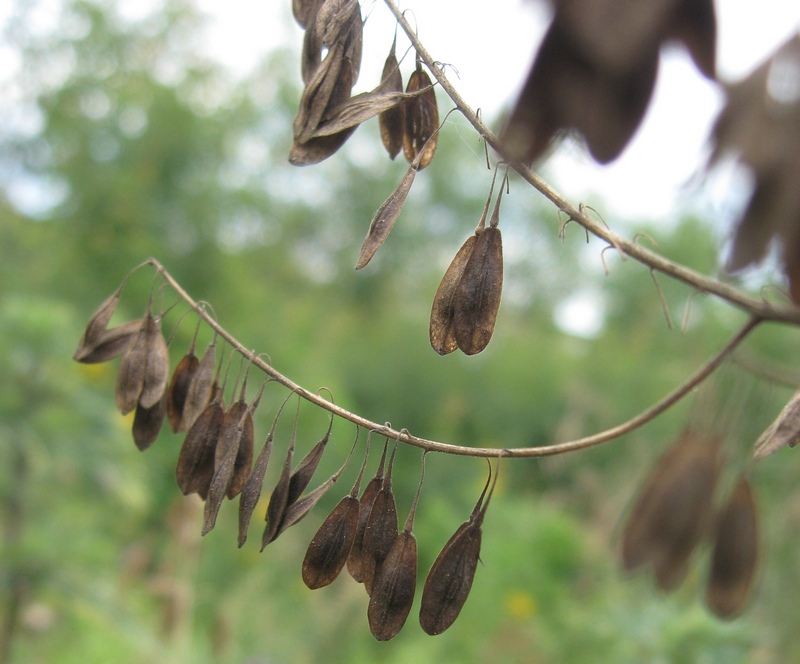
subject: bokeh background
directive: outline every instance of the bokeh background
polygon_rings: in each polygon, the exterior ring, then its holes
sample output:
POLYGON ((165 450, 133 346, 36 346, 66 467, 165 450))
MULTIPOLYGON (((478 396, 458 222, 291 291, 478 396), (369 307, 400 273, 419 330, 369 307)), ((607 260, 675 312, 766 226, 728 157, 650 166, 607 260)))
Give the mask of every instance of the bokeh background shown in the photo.
MULTIPOLYGON (((726 436, 727 486, 749 457, 752 443, 791 395, 797 334, 779 327, 760 328, 707 388, 633 434, 585 452, 547 459, 506 462, 484 526, 482 557, 470 599, 453 627, 438 638, 424 635, 413 612, 401 634, 386 644, 373 641, 366 622, 367 594, 345 574, 327 589, 311 592, 301 583, 300 565, 309 541, 326 514, 354 482, 356 460, 313 513, 259 554, 261 501, 246 546, 236 547, 236 504, 225 502, 216 529, 201 539, 202 503, 181 495, 173 479, 181 438, 165 429, 153 448, 141 454, 130 439, 131 418, 118 415, 113 398, 116 363, 83 367, 70 360, 87 318, 133 267, 150 256, 158 258, 194 298, 210 302, 219 321, 246 346, 268 354, 277 368, 311 390, 326 386, 347 409, 429 438, 475 446, 534 446, 575 438, 622 422, 662 396, 715 351, 744 320, 743 313, 660 278, 670 329, 652 275, 569 226, 562 242, 555 210, 513 177, 501 214, 506 264, 504 297, 493 342, 480 357, 436 356, 427 340, 432 295, 452 256, 477 223, 491 183, 481 144, 463 120, 454 114, 443 131, 436 159, 419 177, 392 235, 367 270, 351 269, 372 215, 404 174, 407 165, 385 158, 375 121, 367 122, 338 154, 319 166, 296 170, 286 161, 300 88, 298 54, 289 44, 267 49, 257 68, 234 73, 210 54, 203 37, 212 19, 187 0, 167 0, 133 19, 113 0, 62 0, 54 3, 14 2, 4 15, 1 56, 7 64, 0 141, 0 662, 37 663, 510 662, 800 662, 796 614, 800 498, 796 490, 797 462, 786 449, 751 470, 760 509, 763 548, 758 586, 747 613, 733 622, 719 622, 702 605, 708 550, 698 552, 688 579, 673 596, 659 594, 646 575, 623 576, 617 554, 619 529, 637 488, 663 450, 691 423, 713 424, 726 436)), ((443 544, 471 510, 485 480, 486 464, 481 460, 434 455, 428 458, 415 529, 420 549, 420 584, 443 544)), ((648 233, 666 256, 716 275, 723 238, 719 224, 699 214, 666 215, 654 208, 652 218, 608 219, 618 231, 648 233)), ((408 512, 419 477, 419 450, 399 448, 394 481, 401 521, 408 512)), ((355 438, 354 426, 338 420, 315 484, 338 469, 355 438)), ((191 341, 196 321, 179 304, 165 321, 174 366, 191 341)), ((117 319, 142 316, 153 277, 143 269, 126 286, 117 319)), ((328 426, 325 413, 303 405, 297 431, 298 455, 310 448, 328 426)), ((286 392, 270 384, 256 416, 256 441, 262 441, 286 392)), ((292 416, 281 418, 265 491, 271 490, 292 432, 292 416)), ((586 201, 603 210, 603 195, 586 186, 586 201)), ((212 335, 201 326, 197 347, 204 349, 212 335)), ((756 289, 771 279, 768 269, 752 279, 756 289)), ((377 75, 383 62, 369 62, 364 76, 377 75)), ((282 28, 295 31, 287 5, 282 28)))

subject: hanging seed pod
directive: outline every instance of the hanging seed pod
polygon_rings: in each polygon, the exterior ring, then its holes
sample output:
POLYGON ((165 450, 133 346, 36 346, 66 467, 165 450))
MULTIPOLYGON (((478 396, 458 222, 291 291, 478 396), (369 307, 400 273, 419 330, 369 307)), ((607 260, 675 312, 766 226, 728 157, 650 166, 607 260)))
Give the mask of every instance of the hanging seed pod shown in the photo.
POLYGON ((755 444, 754 459, 761 459, 787 446, 794 447, 800 440, 800 390, 797 390, 776 419, 758 439, 755 444))
POLYGON ((206 407, 190 428, 185 437, 179 456, 176 471, 176 480, 181 491, 185 496, 196 492, 205 499, 207 495, 214 472, 214 459, 216 446, 224 420, 225 414, 220 393, 215 400, 206 407))
POLYGON ((375 578, 368 608, 368 620, 371 632, 378 641, 389 640, 398 634, 405 622, 412 606, 416 587, 417 563, 417 542, 412 532, 414 519, 424 476, 425 451, 422 458, 422 471, 415 498, 403 529, 397 537, 386 557, 380 565, 375 578))
POLYGON ((420 623, 424 631, 430 635, 438 635, 450 627, 461 612, 472 586, 479 559, 482 536, 482 523, 497 480, 496 472, 491 490, 485 504, 482 504, 491 480, 491 466, 489 477, 468 521, 462 523, 445 545, 428 573, 423 591, 420 612, 420 623))
POLYGON ((102 336, 106 329, 111 318, 117 307, 120 300, 121 292, 125 282, 124 282, 107 298, 102 302, 90 318, 73 355, 73 359, 77 361, 84 361, 84 358, 95 350, 102 336))
POLYGON ((148 311, 133 342, 123 356, 118 369, 116 385, 116 403, 119 410, 124 415, 134 410, 137 405, 143 387, 146 365, 146 359, 148 335, 146 331, 147 326, 151 325, 152 318, 148 307, 148 311))
POLYGON ((372 505, 365 529, 362 553, 362 577, 366 591, 371 596, 378 568, 384 560, 397 539, 399 527, 395 500, 392 489, 392 473, 397 444, 395 443, 389 462, 388 470, 383 480, 381 488, 376 495, 372 505))
POLYGON ((629 571, 647 563, 651 564, 655 573, 657 585, 667 592, 677 587, 685 576, 691 555, 710 525, 713 509, 713 495, 721 467, 719 455, 720 438, 716 437, 702 437, 690 430, 679 438, 677 442, 656 464, 627 520, 622 536, 622 560, 624 568, 629 571))
POLYGON ((384 466, 388 445, 388 437, 384 444, 383 452, 375 475, 367 485, 359 501, 359 517, 354 540, 347 562, 347 570, 355 581, 362 583, 363 547, 364 537, 368 520, 371 512, 375 497, 383 485, 384 473, 384 466))
POLYGON ((260 452, 250 472, 240 495, 238 545, 241 549, 246 540, 249 524, 254 510, 260 497, 273 443, 276 426, 283 409, 294 392, 288 395, 279 408, 260 452))
POLYGON ((743 476, 734 489, 717 521, 706 596, 708 606, 716 616, 725 619, 730 619, 738 615, 745 607, 750 596, 757 569, 758 553, 758 528, 757 511, 751 487, 747 479, 743 476))
POLYGON ((297 501, 309 484, 319 464, 330 437, 333 423, 333 416, 331 413, 328 428, 320 441, 315 444, 297 466, 290 477, 287 498, 288 504, 290 505, 297 501))
POLYGON ((439 355, 445 355, 454 351, 458 346, 455 333, 454 318, 455 310, 453 302, 455 292, 474 249, 478 234, 485 230, 485 225, 496 179, 496 170, 490 188, 489 194, 474 234, 465 241, 451 262, 437 289, 432 306, 429 331, 431 346, 439 355))
POLYGON ((77 350, 73 359, 84 364, 93 364, 106 362, 125 353, 134 341, 142 325, 142 319, 136 319, 103 331, 92 346, 85 345, 80 348, 80 354, 77 350))
POLYGON ((478 233, 461 277, 453 293, 452 299, 453 311, 453 328, 456 342, 460 350, 468 355, 477 354, 485 349, 492 337, 501 300, 503 279, 503 258, 501 233, 498 227, 499 219, 499 209, 503 188, 502 183, 489 226, 478 233))
POLYGON ((212 400, 213 385, 215 381, 217 336, 216 333, 202 357, 188 387, 183 409, 183 427, 188 430, 200 414, 212 400))
POLYGON ((176 433, 185 430, 183 411, 191 382, 199 367, 199 361, 195 353, 196 341, 200 323, 199 320, 188 353, 179 361, 173 373, 167 392, 167 414, 172 430, 176 433))
POLYGON ((307 587, 313 590, 329 585, 337 578, 347 561, 355 539, 359 523, 359 504, 358 493, 368 457, 369 445, 368 441, 365 456, 357 478, 349 495, 343 497, 319 528, 309 544, 302 566, 302 578, 307 587))
MULTIPOLYGON (((392 160, 397 156, 403 147, 403 139, 405 128, 405 104, 401 103, 379 114, 378 118, 381 138, 384 146, 392 160)), ((390 52, 385 62, 381 80, 381 90, 392 92, 403 92, 403 86, 402 77, 396 55, 396 33, 390 52)))
POLYGON ((272 492, 265 516, 266 526, 262 538, 262 550, 277 537, 279 527, 288 506, 289 488, 291 476, 291 467, 295 446, 297 423, 299 415, 299 399, 298 403, 292 435, 286 458, 277 483, 272 492))
POLYGON ((167 410, 166 405, 167 398, 165 394, 152 408, 144 408, 141 404, 137 404, 132 427, 132 432, 135 444, 139 450, 143 451, 151 446, 158 436, 163 425, 167 410))
POLYGON ((435 135, 439 122, 438 109, 435 92, 428 74, 422 69, 421 62, 418 57, 416 68, 409 79, 406 90, 407 93, 421 93, 405 103, 405 128, 403 140, 403 148, 406 159, 411 163, 417 161, 419 170, 423 169, 429 165, 435 153, 438 141, 435 135), (415 159, 420 155, 419 160, 415 159))
POLYGON ((292 0, 292 6, 293 16, 300 26, 304 28, 310 28, 315 20, 316 13, 322 0, 292 0))

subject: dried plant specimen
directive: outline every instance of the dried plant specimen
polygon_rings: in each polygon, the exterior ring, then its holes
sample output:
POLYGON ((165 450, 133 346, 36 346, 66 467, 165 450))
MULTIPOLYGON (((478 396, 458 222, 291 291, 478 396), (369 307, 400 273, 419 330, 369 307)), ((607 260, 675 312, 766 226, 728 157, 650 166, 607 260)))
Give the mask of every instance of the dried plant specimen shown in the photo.
MULTIPOLYGON (((380 133, 383 144, 391 159, 394 159, 403 147, 403 139, 405 128, 405 104, 398 104, 379 114, 379 121, 380 133)), ((381 79, 381 90, 391 92, 402 92, 403 88, 402 76, 396 56, 396 34, 390 52, 385 62, 381 79)))
POLYGON ((103 330, 94 342, 90 345, 83 341, 73 357, 76 361, 86 364, 102 363, 108 361, 125 353, 136 338, 143 322, 141 318, 123 323, 117 326, 103 330))
POLYGON ((172 430, 177 433, 185 430, 183 412, 191 383, 199 367, 199 360, 195 353, 195 347, 199 322, 189 349, 179 362, 174 371, 167 390, 167 414, 172 430))
POLYGON ((204 500, 208 494, 214 471, 215 450, 225 416, 221 393, 206 407, 188 430, 180 451, 176 471, 176 479, 181 492, 185 495, 197 492, 204 500))
POLYGON ((138 403, 145 408, 151 408, 159 401, 165 392, 169 369, 169 362, 167 346, 160 325, 160 317, 153 317, 149 302, 147 311, 135 340, 123 355, 117 375, 116 395, 117 405, 122 414, 126 414, 135 409, 138 403))
POLYGON ((410 77, 406 89, 406 93, 419 93, 414 97, 405 101, 405 129, 403 139, 403 148, 406 159, 411 163, 417 163, 418 171, 427 168, 434 156, 438 141, 435 134, 439 124, 438 107, 435 92, 429 75, 422 68, 419 58, 416 69, 410 77))
POLYGON ((491 478, 491 468, 489 478, 468 520, 461 524, 445 545, 429 571, 423 591, 420 610, 420 623, 424 631, 430 635, 438 635, 450 627, 457 618, 463 608, 472 586, 479 558, 482 536, 482 525, 497 478, 497 472, 489 495, 483 503, 491 478))
POLYGON ((414 520, 424 476, 425 451, 423 455, 423 468, 414 501, 403 529, 397 536, 385 558, 378 567, 371 593, 367 614, 371 632, 376 639, 382 641, 389 640, 398 634, 404 625, 413 603, 416 586, 417 564, 417 543, 412 531, 414 520))
POLYGON ((676 588, 685 576, 692 553, 710 526, 713 513, 713 496, 721 466, 719 455, 720 439, 689 431, 681 436, 671 449, 656 464, 628 518, 622 534, 622 560, 624 568, 629 571, 646 564, 652 565, 658 586, 666 591, 676 588))
POLYGON ((363 547, 364 537, 368 520, 371 512, 375 497, 383 485, 385 460, 388 447, 388 439, 386 439, 382 453, 375 476, 368 483, 359 500, 359 518, 353 543, 347 561, 347 568, 349 573, 355 581, 362 583, 363 547))
POLYGON ((717 521, 716 525, 706 597, 707 604, 714 614, 723 619, 730 619, 742 612, 750 596, 757 569, 758 555, 758 524, 756 504, 750 484, 746 477, 742 477, 734 488, 717 521))
POLYGON ((434 297, 431 314, 429 332, 431 345, 434 350, 441 355, 449 354, 458 348, 455 333, 453 296, 475 246, 477 235, 471 235, 462 245, 451 262, 442 279, 434 297))
POLYGON ((73 359, 77 361, 84 361, 85 357, 95 350, 102 336, 106 331, 108 324, 116 309, 120 300, 121 292, 124 282, 115 291, 100 304, 90 318, 73 355, 73 359))
POLYGON ((361 573, 366 592, 371 595, 378 569, 390 551, 398 536, 399 526, 395 500, 392 488, 392 474, 394 459, 397 448, 395 443, 389 462, 387 472, 383 478, 383 482, 372 503, 369 516, 366 523, 362 548, 362 564, 361 573))
POLYGON ((143 451, 151 446, 158 436, 162 427, 166 414, 166 392, 159 401, 153 406, 149 408, 144 408, 140 403, 136 406, 132 428, 132 432, 135 443, 138 449, 143 451))
POLYGON ((348 560, 359 527, 359 504, 358 493, 368 457, 369 447, 368 441, 367 450, 358 475, 350 493, 342 498, 334 509, 322 523, 309 545, 302 566, 302 578, 308 588, 317 589, 328 585, 336 579, 348 560))
POLYGON ((797 390, 773 423, 764 431, 755 444, 754 459, 763 458, 787 446, 794 447, 800 440, 800 390, 797 390))
POLYGON ((183 425, 186 430, 190 428, 196 419, 211 401, 216 369, 216 348, 217 338, 216 334, 201 358, 188 387, 182 413, 183 425))

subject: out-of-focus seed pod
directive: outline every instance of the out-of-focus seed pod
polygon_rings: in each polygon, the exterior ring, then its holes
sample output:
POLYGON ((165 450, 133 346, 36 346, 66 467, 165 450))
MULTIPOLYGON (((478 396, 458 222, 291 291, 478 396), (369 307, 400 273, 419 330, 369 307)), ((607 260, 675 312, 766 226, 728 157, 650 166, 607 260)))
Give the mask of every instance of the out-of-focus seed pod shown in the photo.
MULTIPOLYGON (((403 140, 405 129, 405 103, 401 103, 379 114, 378 118, 382 142, 391 159, 394 159, 403 147, 403 140)), ((396 35, 390 53, 385 62, 383 70, 380 89, 385 91, 403 92, 402 76, 396 56, 396 35)))
POLYGON ((139 450, 143 451, 151 446, 158 436, 162 427, 166 414, 166 392, 162 397, 155 405, 150 408, 144 408, 140 403, 136 406, 132 428, 132 432, 135 444, 139 450))
POLYGON ((122 284, 114 292, 100 304, 90 318, 73 355, 73 359, 77 361, 85 361, 84 358, 95 350, 102 336, 106 331, 109 322, 119 303, 121 294, 122 284))
POLYGON ((215 381, 216 359, 216 347, 217 339, 216 334, 204 353, 189 384, 183 408, 183 427, 188 430, 200 414, 212 400, 213 385, 215 381))
POLYGON ((435 92, 428 74, 422 68, 418 59, 417 67, 410 77, 406 89, 406 93, 421 93, 405 101, 405 128, 403 140, 403 148, 406 159, 410 163, 414 162, 419 154, 423 155, 417 161, 419 171, 429 165, 434 156, 437 147, 438 139, 436 133, 439 123, 438 107, 435 92))
POLYGON ((730 619, 740 614, 745 607, 750 596, 757 571, 759 530, 756 504, 748 478, 742 477, 734 488, 717 521, 716 525, 706 597, 707 604, 714 614, 723 619, 730 619))
POLYGON ((92 345, 82 345, 73 357, 76 361, 86 364, 93 364, 106 362, 125 353, 136 338, 142 325, 142 319, 125 322, 112 328, 104 330, 92 345))

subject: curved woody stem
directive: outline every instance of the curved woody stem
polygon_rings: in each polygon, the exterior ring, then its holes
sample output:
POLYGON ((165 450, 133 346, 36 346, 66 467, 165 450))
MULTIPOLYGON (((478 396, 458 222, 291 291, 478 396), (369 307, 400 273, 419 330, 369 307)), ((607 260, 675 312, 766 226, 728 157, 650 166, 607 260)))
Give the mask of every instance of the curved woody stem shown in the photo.
POLYGON ((505 449, 497 448, 475 448, 430 440, 411 435, 406 429, 397 430, 386 424, 377 423, 351 412, 313 392, 301 387, 243 345, 208 314, 205 305, 194 300, 156 259, 152 258, 148 260, 182 299, 218 334, 223 338, 238 352, 273 379, 309 402, 339 417, 366 429, 428 451, 471 457, 534 457, 551 456, 594 446, 619 437, 642 426, 669 408, 704 380, 719 367, 763 319, 752 315, 728 343, 684 382, 652 406, 625 422, 593 435, 557 444, 534 447, 505 449))

